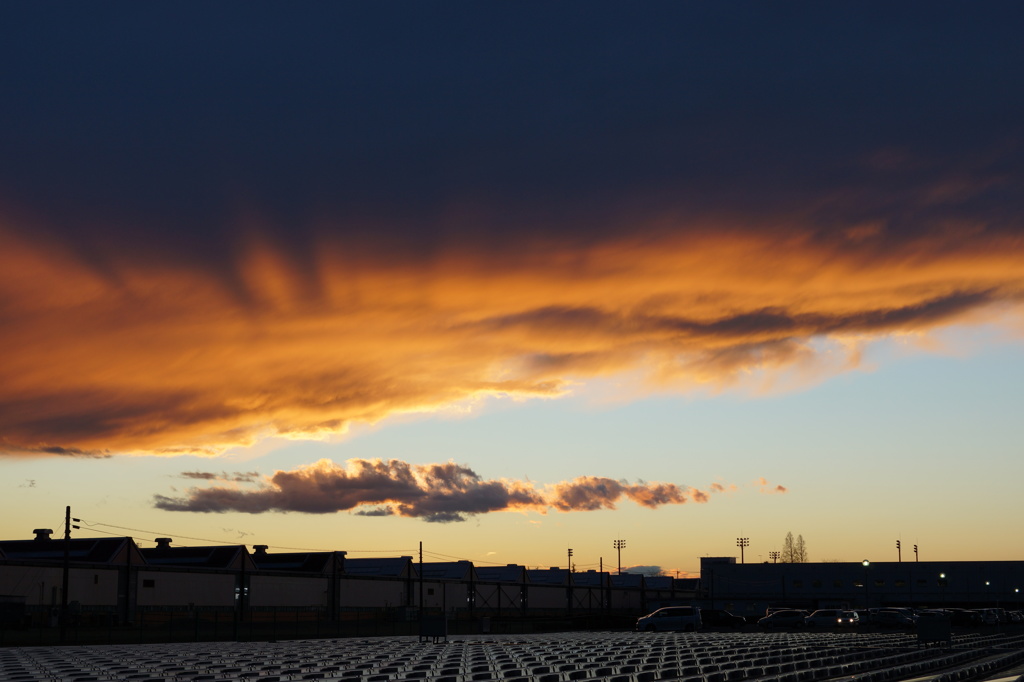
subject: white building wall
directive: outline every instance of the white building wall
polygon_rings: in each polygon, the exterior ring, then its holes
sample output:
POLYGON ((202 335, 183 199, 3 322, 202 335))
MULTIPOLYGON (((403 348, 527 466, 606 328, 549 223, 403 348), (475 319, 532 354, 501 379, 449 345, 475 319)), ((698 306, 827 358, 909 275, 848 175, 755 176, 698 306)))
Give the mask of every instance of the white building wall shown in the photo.
MULTIPOLYGON (((0 594, 25 597, 26 606, 47 606, 60 605, 62 600, 63 567, 46 567, 7 565, 0 565, 0 594)), ((79 568, 72 567, 69 571, 69 602, 77 602, 83 606, 113 606, 117 605, 118 579, 118 571, 114 568, 79 568)))
POLYGON ((363 578, 348 576, 343 576, 339 582, 339 603, 341 608, 352 607, 372 607, 377 608, 406 606, 406 580, 397 578, 392 579, 384 578, 363 578))
POLYGON ((286 607, 327 607, 329 598, 329 578, 325 576, 293 576, 249 575, 249 605, 253 607, 275 606, 286 607))
POLYGON ((234 606, 236 602, 235 590, 236 578, 234 574, 206 573, 180 573, 169 571, 152 571, 140 570, 137 576, 137 606, 234 606))

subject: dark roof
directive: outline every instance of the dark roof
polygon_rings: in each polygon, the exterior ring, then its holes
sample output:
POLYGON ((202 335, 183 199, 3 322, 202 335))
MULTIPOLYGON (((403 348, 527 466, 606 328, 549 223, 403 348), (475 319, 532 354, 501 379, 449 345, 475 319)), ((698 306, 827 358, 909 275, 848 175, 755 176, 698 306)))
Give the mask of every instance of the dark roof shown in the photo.
POLYGON ((482 581, 517 583, 521 582, 525 579, 524 567, 517 565, 509 565, 505 566, 496 566, 476 567, 477 578, 482 581))
POLYGON ((317 574, 326 574, 331 572, 336 552, 296 552, 294 553, 255 553, 250 558, 259 570, 290 571, 317 574))
POLYGON ((605 584, 604 579, 608 574, 596 571, 588 571, 580 573, 575 573, 571 574, 572 584, 578 586, 599 587, 605 584))
MULTIPOLYGON (((424 579, 441 580, 461 580, 476 579, 476 574, 473 564, 468 561, 458 561, 456 562, 432 562, 422 564, 422 574, 424 579)), ((421 564, 413 564, 414 575, 420 576, 421 564)))
POLYGON ((672 589, 673 585, 673 578, 670 576, 645 576, 645 583, 646 587, 651 589, 668 590, 672 589))
MULTIPOLYGON (((82 563, 117 563, 124 554, 126 549, 133 545, 129 537, 108 537, 106 538, 71 538, 69 549, 69 558, 71 562, 82 563)), ((18 540, 0 541, 0 553, 5 559, 14 561, 20 560, 64 562, 64 540, 18 540)))
POLYGON ((168 547, 145 548, 140 550, 147 564, 154 566, 192 567, 201 568, 238 570, 241 561, 246 561, 249 567, 254 567, 251 561, 247 560, 248 553, 245 546, 234 545, 230 546, 168 547))
POLYGON ((345 574, 356 576, 401 577, 406 577, 410 572, 411 557, 395 557, 393 558, 346 558, 343 570, 345 574))
POLYGON ((563 568, 554 567, 549 569, 537 569, 527 570, 527 574, 532 584, 541 585, 563 585, 567 584, 568 570, 563 568))
POLYGON ((613 587, 623 587, 638 588, 643 585, 644 577, 642 574, 621 573, 623 574, 611 575, 611 583, 613 587))
POLYGON ((675 589, 689 591, 696 591, 700 585, 700 578, 679 578, 675 580, 674 585, 675 589))

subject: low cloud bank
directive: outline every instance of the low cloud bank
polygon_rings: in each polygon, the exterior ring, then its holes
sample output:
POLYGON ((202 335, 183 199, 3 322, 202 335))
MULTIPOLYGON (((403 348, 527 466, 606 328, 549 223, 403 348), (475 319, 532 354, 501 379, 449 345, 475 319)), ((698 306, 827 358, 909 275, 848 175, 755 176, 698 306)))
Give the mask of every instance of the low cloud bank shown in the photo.
MULTIPOLYGON (((254 474, 205 474, 201 472, 184 472, 185 478, 224 483, 205 488, 191 488, 183 498, 155 495, 155 507, 168 511, 261 513, 275 511, 321 514, 349 511, 362 516, 405 516, 441 523, 464 521, 469 516, 503 511, 568 512, 614 509, 623 499, 651 509, 690 502, 707 503, 711 495, 696 488, 669 483, 617 480, 603 477, 585 476, 543 487, 527 481, 483 479, 469 467, 453 463, 417 465, 393 459, 388 461, 349 459, 344 467, 325 459, 290 471, 279 471, 261 480, 254 474), (240 484, 255 484, 256 488, 244 489, 240 484)), ((713 484, 711 491, 727 490, 720 484, 713 484)))

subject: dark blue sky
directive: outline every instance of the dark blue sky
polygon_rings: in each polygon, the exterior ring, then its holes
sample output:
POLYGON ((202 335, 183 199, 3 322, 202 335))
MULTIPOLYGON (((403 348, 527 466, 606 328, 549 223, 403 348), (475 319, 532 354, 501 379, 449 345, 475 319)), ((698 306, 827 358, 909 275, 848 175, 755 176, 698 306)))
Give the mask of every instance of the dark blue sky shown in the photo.
POLYGON ((1018 3, 646 3, 638 6, 607 3, 180 3, 166 5, 120 2, 93 4, 32 2, 0 8, 3 112, 0 130, 0 198, 10 211, 38 216, 84 250, 131 247, 141 258, 229 250, 232 220, 242 208, 255 209, 300 250, 313 218, 330 214, 333 228, 376 240, 384 232, 413 251, 428 249, 442 234, 468 230, 445 222, 451 205, 472 206, 474 240, 527 231, 584 239, 623 229, 619 215, 669 210, 686 215, 725 210, 754 215, 815 209, 822 233, 884 214, 895 237, 929 230, 931 211, 963 213, 995 230, 1019 229, 1024 131, 1024 8, 1018 3), (985 188, 929 208, 906 197, 966 174, 985 188))

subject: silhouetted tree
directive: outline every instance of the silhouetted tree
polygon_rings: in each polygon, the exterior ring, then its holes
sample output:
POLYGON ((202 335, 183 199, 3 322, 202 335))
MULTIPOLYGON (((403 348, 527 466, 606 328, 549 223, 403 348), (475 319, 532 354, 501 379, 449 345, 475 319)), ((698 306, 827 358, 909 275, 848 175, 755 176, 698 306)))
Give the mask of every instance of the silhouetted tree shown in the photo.
POLYGON ((808 561, 808 555, 805 542, 802 535, 798 535, 795 540, 792 532, 788 532, 784 541, 780 559, 784 563, 804 563, 808 561))
POLYGON ((795 563, 795 541, 792 532, 788 532, 784 541, 780 559, 782 563, 795 563))

